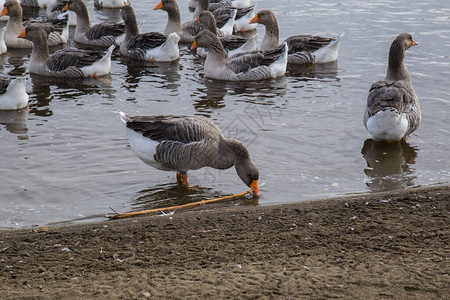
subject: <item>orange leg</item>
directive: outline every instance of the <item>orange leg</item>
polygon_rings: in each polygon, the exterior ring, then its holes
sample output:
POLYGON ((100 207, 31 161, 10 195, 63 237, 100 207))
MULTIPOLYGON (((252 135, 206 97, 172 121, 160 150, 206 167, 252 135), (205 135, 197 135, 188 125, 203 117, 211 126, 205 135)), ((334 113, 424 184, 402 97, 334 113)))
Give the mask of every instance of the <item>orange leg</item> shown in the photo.
POLYGON ((177 182, 185 187, 188 187, 188 183, 187 174, 182 174, 177 172, 177 182))

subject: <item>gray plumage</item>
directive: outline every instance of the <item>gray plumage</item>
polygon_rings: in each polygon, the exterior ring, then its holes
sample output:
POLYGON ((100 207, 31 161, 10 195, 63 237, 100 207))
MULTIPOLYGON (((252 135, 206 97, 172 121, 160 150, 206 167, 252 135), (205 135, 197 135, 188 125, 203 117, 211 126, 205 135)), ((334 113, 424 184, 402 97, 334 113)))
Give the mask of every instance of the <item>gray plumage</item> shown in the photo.
POLYGON ((226 59, 224 49, 217 36, 208 30, 203 30, 196 36, 195 40, 198 46, 206 48, 209 53, 205 61, 204 68, 206 76, 215 79, 223 80, 240 81, 260 80, 272 78, 283 75, 286 71, 287 53, 287 45, 281 51, 281 55, 274 55, 276 51, 267 55, 262 52, 258 52, 240 55, 230 59, 226 59))
POLYGON ((121 111, 120 116, 128 129, 141 135, 128 135, 132 147, 137 143, 143 143, 134 139, 148 139, 157 143, 155 150, 149 149, 148 153, 154 153, 152 157, 139 157, 148 163, 151 159, 160 165, 156 168, 176 171, 181 174, 185 174, 190 170, 194 170, 207 166, 218 169, 228 169, 234 165, 239 176, 248 187, 259 178, 259 171, 251 161, 249 153, 245 147, 237 140, 224 137, 220 130, 214 123, 207 119, 195 116, 178 116, 174 115, 162 116, 140 116, 130 117, 121 111))
MULTIPOLYGON (((8 48, 32 48, 32 44, 29 40, 19 39, 17 36, 24 31, 23 15, 23 11, 21 6, 18 1, 14 0, 8 0, 3 3, 4 9, 3 11, 7 11, 7 15, 10 17, 7 23, 4 37, 5 43, 8 48)), ((66 43, 66 40, 60 33, 56 32, 53 26, 53 31, 49 33, 48 38, 47 36, 49 46, 54 46, 66 43)), ((45 21, 33 20, 31 21, 27 21, 24 25, 28 25, 36 23, 45 24, 45 21)))
POLYGON ((385 80, 379 81, 375 83, 371 86, 367 100, 366 111, 364 115, 364 125, 369 130, 376 140, 383 140, 382 136, 389 136, 389 131, 399 131, 400 129, 393 128, 375 129, 369 128, 383 128, 385 124, 368 124, 369 120, 373 117, 382 112, 391 111, 400 117, 404 115, 407 121, 407 127, 400 136, 396 140, 404 139, 410 134, 417 129, 420 123, 421 117, 419 102, 418 98, 413 88, 408 70, 404 62, 405 51, 412 46, 417 44, 412 38, 410 34, 402 33, 392 42, 389 53, 389 61, 385 80))
MULTIPOLYGON (((284 41, 288 46, 288 64, 312 64, 317 62, 314 52, 315 52, 328 46, 337 41, 341 37, 335 38, 331 38, 319 36, 305 35, 297 35, 289 37, 284 41)), ((279 47, 279 28, 277 20, 272 11, 268 10, 260 10, 254 18, 255 22, 265 25, 265 35, 262 41, 260 49, 263 50, 267 50, 279 47)))
POLYGON ((75 12, 77 16, 77 23, 74 35, 74 40, 79 43, 82 44, 95 46, 108 47, 112 45, 118 45, 116 37, 125 33, 125 25, 121 23, 117 23, 105 22, 97 24, 91 27, 89 16, 86 6, 82 0, 68 0, 68 4, 64 9, 64 11, 68 9, 75 12))
POLYGON ((66 48, 56 51, 50 57, 46 38, 46 27, 41 25, 29 25, 25 30, 26 38, 31 41, 32 41, 34 45, 32 51, 29 68, 31 73, 48 76, 57 77, 85 77, 85 75, 81 68, 92 65, 103 58, 105 54, 104 51, 86 50, 71 48, 66 48))
POLYGON ((196 8, 194 12, 194 18, 198 17, 202 11, 211 11, 214 17, 219 28, 223 27, 228 20, 229 20, 232 15, 234 10, 238 11, 237 12, 235 18, 237 20, 246 15, 254 9, 254 5, 246 8, 235 8, 231 6, 216 6, 220 2, 214 3, 207 0, 199 0, 196 8))

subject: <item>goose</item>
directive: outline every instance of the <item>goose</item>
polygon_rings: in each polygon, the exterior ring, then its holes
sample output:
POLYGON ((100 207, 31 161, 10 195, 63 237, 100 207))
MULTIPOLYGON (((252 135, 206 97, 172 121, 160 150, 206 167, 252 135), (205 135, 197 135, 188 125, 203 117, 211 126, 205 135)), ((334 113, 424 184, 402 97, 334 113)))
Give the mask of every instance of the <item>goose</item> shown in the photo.
POLYGON ((18 37, 25 38, 33 42, 34 45, 32 49, 29 66, 30 73, 53 77, 69 77, 73 78, 94 77, 108 74, 111 69, 111 54, 115 46, 113 45, 107 50, 106 54, 102 51, 88 50, 84 50, 72 48, 66 48, 56 51, 50 57, 46 37, 50 26, 38 25, 28 25, 25 30, 18 37))
POLYGON ((124 21, 126 30, 124 39, 120 46, 120 53, 125 56, 136 58, 142 60, 167 62, 175 60, 179 58, 179 53, 178 42, 180 38, 176 33, 172 33, 166 38, 162 33, 154 32, 140 34, 136 20, 136 16, 132 7, 130 6, 124 6, 121 11, 121 15, 124 21))
POLYGON ((47 6, 46 11, 46 15, 49 21, 50 20, 67 20, 67 24, 70 26, 76 26, 76 14, 72 11, 63 12, 63 10, 66 4, 67 4, 67 0, 54 0, 52 3, 47 6))
POLYGON ((219 1, 215 1, 210 3, 210 10, 212 11, 217 9, 226 7, 243 8, 247 8, 251 6, 251 1, 249 0, 221 0, 219 1))
MULTIPOLYGON (((20 0, 20 5, 24 7, 26 6, 29 7, 37 7, 45 9, 49 5, 51 4, 52 0, 20 0)), ((18 0, 17 2, 19 2, 18 0)))
POLYGON ((26 77, 24 76, 12 80, 4 77, 0 77, 0 110, 14 110, 23 108, 28 105, 29 97, 26 91, 26 77))
POLYGON ((192 50, 198 47, 203 47, 207 48, 208 52, 204 65, 205 76, 213 79, 233 81, 250 81, 274 78, 284 75, 286 71, 287 61, 287 45, 285 44, 282 49, 273 50, 273 53, 261 53, 249 54, 226 60, 224 49, 218 37, 208 30, 203 30, 196 36, 191 48, 192 50))
POLYGON ((227 169, 235 166, 236 171, 241 180, 254 191, 255 196, 260 196, 258 183, 259 173, 257 168, 252 162, 248 151, 242 143, 232 138, 225 138, 219 128, 211 121, 205 118, 196 116, 179 116, 175 115, 157 116, 137 116, 131 117, 123 112, 119 112, 120 118, 125 125, 130 145, 136 155, 145 163, 157 169, 176 171, 177 175, 177 181, 186 187, 188 186, 187 171, 208 167, 219 169, 227 169))
MULTIPOLYGON (((22 22, 23 14, 22 8, 17 0, 7 0, 4 4, 3 9, 0 14, 0 16, 7 15, 10 17, 7 23, 4 38, 5 43, 8 48, 32 48, 33 44, 29 40, 19 39, 17 36, 25 29, 22 22)), ((48 37, 48 45, 54 46, 67 43, 68 30, 66 30, 65 34, 61 35, 55 32, 51 32, 48 37)))
POLYGON ((86 5, 82 0, 68 0, 68 2, 63 9, 63 13, 68 10, 74 11, 77 17, 77 23, 74 35, 74 40, 81 44, 93 46, 108 47, 112 45, 118 45, 117 39, 115 38, 125 33, 125 24, 120 24, 108 22, 99 23, 91 27, 89 15, 86 5))
MULTIPOLYGON (((298 35, 289 37, 284 41, 288 44, 289 48, 288 64, 307 64, 326 63, 336 61, 338 57, 338 50, 341 39, 344 34, 342 34, 335 38, 328 38, 319 36, 305 35, 298 35)), ((279 46, 279 28, 277 20, 272 11, 268 10, 260 10, 250 22, 263 24, 265 27, 265 34, 260 47, 261 50, 268 50, 273 49, 279 46)))
POLYGON ((177 33, 180 37, 180 43, 192 43, 196 34, 200 31, 200 27, 198 23, 194 22, 194 20, 182 24, 180 16, 179 8, 176 0, 162 0, 152 9, 156 10, 160 9, 166 11, 168 15, 168 19, 164 34, 167 36, 173 32, 177 33))
POLYGON ((390 48, 389 55, 387 72, 384 80, 376 82, 371 86, 367 100, 366 111, 364 115, 364 125, 375 141, 379 141, 392 142, 401 140, 405 141, 408 136, 418 128, 421 118, 421 113, 419 104, 419 100, 413 88, 408 70, 404 62, 405 51, 411 47, 418 44, 409 33, 403 33, 398 35, 392 43, 390 48))
POLYGON ((94 0, 94 5, 95 7, 104 8, 121 8, 130 3, 126 0, 94 0))
MULTIPOLYGON (((210 31, 214 34, 218 36, 220 41, 224 47, 225 51, 227 51, 227 56, 230 57, 235 55, 239 53, 252 51, 256 49, 256 41, 258 36, 256 35, 249 38, 245 38, 237 35, 222 36, 219 34, 214 17, 210 11, 202 11, 199 16, 195 21, 201 25, 202 29, 206 29, 210 31)), ((206 49, 198 46, 197 50, 197 54, 201 57, 206 57, 207 53, 206 49)))
POLYGON ((6 29, 6 27, 4 27, 0 29, 0 54, 3 54, 7 52, 7 48, 6 44, 4 40, 4 36, 6 29))
POLYGON ((199 0, 196 8, 194 12, 194 18, 198 17, 202 11, 211 11, 213 14, 217 24, 217 27, 222 29, 232 26, 233 31, 241 32, 255 30, 257 24, 249 24, 250 20, 255 16, 254 6, 244 7, 223 7, 215 9, 211 9, 211 3, 207 0, 199 0), (230 21, 231 18, 232 24, 230 21))

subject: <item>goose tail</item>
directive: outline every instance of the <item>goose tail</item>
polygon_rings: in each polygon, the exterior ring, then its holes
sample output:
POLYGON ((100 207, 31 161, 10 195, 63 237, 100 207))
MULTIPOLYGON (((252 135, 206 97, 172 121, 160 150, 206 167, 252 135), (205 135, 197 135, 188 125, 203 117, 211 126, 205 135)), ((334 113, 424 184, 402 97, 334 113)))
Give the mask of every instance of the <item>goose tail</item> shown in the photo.
POLYGON ((337 37, 326 46, 314 52, 314 54, 316 57, 316 63, 326 63, 336 61, 338 58, 338 53, 341 40, 345 33, 342 33, 341 35, 337 37))
POLYGON ((119 114, 121 121, 126 125, 129 121, 130 123, 130 120, 129 116, 125 113, 121 111, 120 110, 119 114))

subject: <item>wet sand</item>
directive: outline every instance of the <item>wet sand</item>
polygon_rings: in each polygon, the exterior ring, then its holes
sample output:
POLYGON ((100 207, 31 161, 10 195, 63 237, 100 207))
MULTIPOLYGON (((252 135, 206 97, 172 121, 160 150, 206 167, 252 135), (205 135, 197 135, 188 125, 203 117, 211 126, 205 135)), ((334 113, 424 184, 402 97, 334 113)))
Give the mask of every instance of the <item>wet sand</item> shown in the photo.
POLYGON ((148 216, 90 224, 71 225, 62 227, 0 231, 0 282, 1 298, 66 299, 224 299, 325 299, 334 298, 357 299, 448 299, 450 292, 449 265, 450 249, 449 241, 450 231, 449 213, 450 203, 450 185, 384 193, 352 196, 284 205, 253 207, 239 207, 214 209, 214 205, 193 211, 177 212, 172 216, 148 216))

